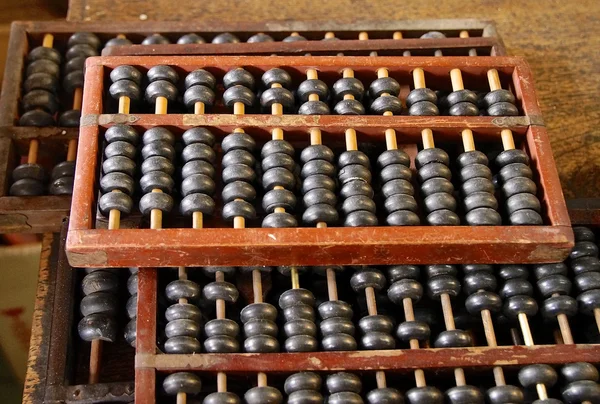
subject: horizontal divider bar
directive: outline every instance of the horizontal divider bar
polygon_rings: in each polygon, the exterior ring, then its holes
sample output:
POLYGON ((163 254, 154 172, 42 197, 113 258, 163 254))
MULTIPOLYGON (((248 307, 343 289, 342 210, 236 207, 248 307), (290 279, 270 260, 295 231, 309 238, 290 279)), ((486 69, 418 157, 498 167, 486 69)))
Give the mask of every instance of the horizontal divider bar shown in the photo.
POLYGON ((570 226, 436 226, 395 227, 382 226, 374 227, 282 228, 278 229, 260 228, 233 229, 229 228, 175 229, 69 230, 67 249, 70 264, 75 267, 163 267, 186 266, 274 266, 281 265, 281 257, 285 257, 287 265, 383 265, 408 264, 515 263, 534 263, 561 262, 566 258, 573 244, 573 234, 570 226))
POLYGON ((600 346, 589 344, 578 345, 541 345, 529 347, 521 346, 424 349, 414 349, 332 352, 235 354, 137 354, 135 368, 152 368, 161 371, 251 372, 266 372, 335 371, 393 370, 406 371, 417 369, 443 369, 503 366, 522 366, 536 363, 555 364, 578 362, 600 363, 600 346))

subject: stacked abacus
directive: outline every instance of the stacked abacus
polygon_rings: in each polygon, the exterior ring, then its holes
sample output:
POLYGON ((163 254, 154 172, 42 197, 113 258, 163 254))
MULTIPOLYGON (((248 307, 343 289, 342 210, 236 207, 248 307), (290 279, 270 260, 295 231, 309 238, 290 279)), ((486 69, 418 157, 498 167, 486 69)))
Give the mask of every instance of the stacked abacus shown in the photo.
MULTIPOLYGON (((472 64, 472 58, 339 58, 236 57, 180 59, 175 57, 102 58, 87 67, 88 110, 101 124, 82 127, 82 159, 92 164, 79 165, 68 247, 71 259, 83 266, 178 267, 177 278, 167 285, 164 297, 174 304, 165 311, 164 342, 157 307, 167 269, 142 269, 138 273, 136 332, 137 401, 203 399, 208 402, 279 403, 283 402, 398 403, 485 402, 527 402, 532 387, 540 400, 558 397, 556 366, 575 361, 565 372, 565 399, 586 401, 598 391, 595 354, 589 336, 569 329, 566 318, 578 318, 564 281, 567 271, 545 263, 564 259, 570 247, 570 233, 543 129, 531 124, 537 111, 525 64, 520 59, 488 59, 472 64), (533 345, 549 342, 537 323, 542 319, 558 322, 563 344, 552 349, 533 345), (97 187, 94 181, 98 151, 104 156, 97 187), (540 277, 540 299, 536 299, 529 277, 540 277), (102 242, 103 259, 86 254, 102 242), (101 191, 97 212, 90 211, 97 190, 101 191), (438 377, 439 368, 452 371, 453 378, 438 377), (398 375, 406 370, 414 372, 414 382, 398 375), (507 128, 497 128, 498 117, 506 118, 507 128), (442 363, 432 361, 434 354, 443 356, 442 363), (111 88, 104 89, 108 72, 111 88), (480 104, 476 91, 485 93, 480 104)), ((165 39, 155 34, 149 41, 160 43, 165 39)), ((289 41, 302 41, 301 35, 291 35, 289 41)))

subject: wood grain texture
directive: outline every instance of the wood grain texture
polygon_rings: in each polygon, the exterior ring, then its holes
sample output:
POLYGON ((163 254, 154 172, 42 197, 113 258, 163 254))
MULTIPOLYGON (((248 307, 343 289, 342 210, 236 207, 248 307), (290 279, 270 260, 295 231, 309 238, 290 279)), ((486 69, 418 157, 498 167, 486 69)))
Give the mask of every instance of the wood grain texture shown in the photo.
POLYGON ((179 0, 176 7, 167 0, 151 2, 136 0, 117 2, 110 0, 70 0, 68 20, 101 21, 126 20, 132 21, 187 20, 201 21, 256 22, 271 20, 286 21, 303 20, 326 21, 334 15, 337 22, 350 24, 354 21, 375 20, 448 18, 478 18, 495 20, 500 34, 503 38, 509 54, 526 57, 532 68, 541 107, 549 131, 562 185, 567 198, 599 197, 600 179, 600 110, 597 106, 600 82, 600 36, 594 34, 600 30, 600 1, 584 0, 578 2, 519 0, 487 1, 465 0, 458 2, 447 0, 424 0, 412 3, 398 0, 382 2, 365 2, 354 0, 339 0, 327 2, 315 2, 308 0, 285 2, 270 0, 203 2, 191 0, 179 0))
POLYGON ((56 272, 51 269, 57 267, 50 262, 57 259, 59 236, 48 233, 43 236, 37 289, 33 317, 27 369, 24 387, 23 403, 40 403, 44 398, 49 352, 53 304, 53 294, 49 293, 54 287, 56 272))

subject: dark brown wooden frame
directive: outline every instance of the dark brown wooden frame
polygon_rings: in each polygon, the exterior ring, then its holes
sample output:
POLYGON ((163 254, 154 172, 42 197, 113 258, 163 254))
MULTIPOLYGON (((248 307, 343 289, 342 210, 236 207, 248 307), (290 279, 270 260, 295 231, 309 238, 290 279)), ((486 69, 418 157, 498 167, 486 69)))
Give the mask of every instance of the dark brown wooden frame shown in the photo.
POLYGON ((70 384, 70 368, 74 360, 72 334, 77 322, 73 317, 76 285, 74 269, 67 262, 64 250, 67 226, 65 222, 62 233, 45 234, 42 243, 42 256, 40 264, 40 276, 37 290, 31 341, 23 402, 28 403, 88 403, 111 402, 133 402, 134 381, 76 385, 70 384))
MULTIPOLYGON (((62 222, 68 214, 71 198, 67 196, 8 197, 8 189, 11 182, 10 175, 18 162, 18 150, 26 150, 27 140, 34 138, 42 139, 43 148, 50 147, 61 151, 66 157, 66 145, 69 139, 78 137, 78 129, 54 127, 40 128, 16 126, 24 67, 24 58, 29 49, 29 39, 41 40, 43 34, 50 33, 63 42, 74 32, 84 31, 97 33, 104 41, 120 33, 124 33, 135 42, 140 42, 147 35, 158 32, 164 34, 173 40, 185 33, 196 32, 209 37, 228 31, 245 38, 257 32, 265 32, 282 38, 295 30, 315 39, 329 31, 339 32, 338 36, 355 38, 360 31, 368 31, 373 38, 390 37, 394 31, 401 31, 411 38, 428 31, 437 30, 456 37, 464 29, 477 36, 470 38, 448 38, 440 41, 408 39, 401 43, 376 39, 367 41, 337 41, 333 48, 356 46, 377 50, 391 47, 401 54, 403 45, 415 49, 423 49, 427 47, 449 49, 453 47, 488 48, 496 55, 505 55, 505 48, 493 22, 470 19, 450 20, 392 21, 358 22, 349 28, 347 24, 302 22, 267 22, 260 24, 237 23, 229 25, 218 23, 211 24, 187 22, 93 23, 57 21, 31 22, 14 22, 11 27, 7 60, 0 99, 0 233, 17 232, 58 232, 62 222)), ((230 44, 218 45, 209 44, 205 49, 199 49, 194 52, 223 53, 246 53, 245 47, 230 44)), ((270 45, 298 51, 307 44, 296 45, 277 42, 270 45)), ((273 53, 268 44, 249 44, 264 52, 273 53)), ((323 47, 323 43, 331 42, 310 41, 310 46, 323 47)))
POLYGON ((544 128, 539 126, 540 116, 529 68, 523 59, 507 57, 398 58, 256 57, 101 57, 88 60, 81 132, 73 207, 67 244, 67 253, 72 266, 92 267, 234 265, 280 265, 282 256, 287 257, 288 264, 305 265, 344 265, 410 263, 509 263, 556 262, 565 258, 573 244, 573 236, 547 134, 544 128), (308 128, 318 126, 331 138, 323 142, 343 139, 344 128, 352 127, 365 136, 382 139, 387 127, 398 129, 400 141, 419 142, 420 128, 430 127, 437 136, 457 141, 463 128, 468 127, 483 137, 499 139, 501 128, 508 127, 523 140, 538 174, 541 187, 540 195, 548 221, 546 226, 450 227, 406 227, 348 228, 332 227, 325 229, 304 228, 282 229, 247 228, 243 230, 207 228, 201 230, 168 228, 159 230, 139 229, 108 230, 95 228, 95 204, 100 130, 118 122, 129 123, 141 128, 163 125, 180 130, 192 126, 208 126, 220 135, 237 127, 256 130, 255 136, 268 136, 268 129, 276 126, 284 129, 288 141, 307 136, 308 128), (218 66, 221 71, 240 65, 262 70, 277 66, 302 71, 318 65, 322 75, 340 71, 344 67, 352 67, 358 75, 384 65, 395 74, 408 73, 416 67, 424 67, 428 75, 447 75, 450 69, 457 67, 467 74, 484 75, 491 66, 510 79, 525 116, 510 118, 478 117, 336 116, 204 115, 102 115, 105 71, 122 64, 132 64, 144 69, 157 64, 177 66, 184 71, 199 67, 218 66))

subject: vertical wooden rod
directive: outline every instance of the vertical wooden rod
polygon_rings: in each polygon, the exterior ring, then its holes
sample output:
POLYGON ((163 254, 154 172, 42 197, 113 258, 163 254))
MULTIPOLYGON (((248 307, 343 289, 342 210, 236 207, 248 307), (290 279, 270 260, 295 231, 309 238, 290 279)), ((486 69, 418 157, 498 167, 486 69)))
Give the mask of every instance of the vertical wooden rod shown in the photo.
POLYGON ((225 373, 221 372, 217 373, 217 391, 220 392, 227 392, 227 377, 225 373))
POLYGON ((337 301, 338 299, 338 294, 336 278, 335 270, 330 267, 326 269, 326 274, 328 293, 328 297, 330 301, 337 301))
POLYGON ((441 295, 441 302, 446 329, 452 331, 450 330, 455 330, 455 325, 450 297, 449 295, 445 293, 441 295))
POLYGON ((377 315, 377 310, 375 294, 373 287, 367 287, 365 290, 366 301, 368 310, 368 313, 370 316, 377 315))
POLYGON ((253 287, 254 303, 262 303, 263 301, 262 282, 261 274, 260 270, 256 269, 255 269, 253 270, 252 271, 252 281, 253 287))
POLYGON ((100 366, 102 350, 102 341, 98 339, 92 340, 91 345, 90 357, 89 380, 89 384, 94 384, 98 383, 99 379, 100 371, 100 366))

